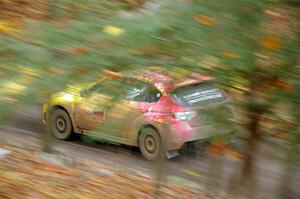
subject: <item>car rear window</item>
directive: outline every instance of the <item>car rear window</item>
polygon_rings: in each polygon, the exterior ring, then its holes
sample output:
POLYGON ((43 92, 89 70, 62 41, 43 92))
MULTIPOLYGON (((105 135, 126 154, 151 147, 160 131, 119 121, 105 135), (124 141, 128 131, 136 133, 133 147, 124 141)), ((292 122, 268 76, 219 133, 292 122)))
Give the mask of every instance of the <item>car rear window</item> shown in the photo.
POLYGON ((171 95, 176 101, 179 105, 186 106, 195 106, 210 103, 221 101, 225 99, 226 98, 223 91, 209 84, 203 83, 198 83, 200 84, 186 85, 188 86, 179 87, 172 92, 171 95))

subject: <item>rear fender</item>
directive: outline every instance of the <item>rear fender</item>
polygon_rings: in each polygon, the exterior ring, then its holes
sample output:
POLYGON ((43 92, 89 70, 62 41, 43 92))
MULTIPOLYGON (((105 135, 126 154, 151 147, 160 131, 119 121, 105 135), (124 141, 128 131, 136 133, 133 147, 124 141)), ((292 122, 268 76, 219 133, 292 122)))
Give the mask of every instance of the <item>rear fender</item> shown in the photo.
POLYGON ((162 140, 162 141, 165 140, 166 125, 165 124, 154 121, 150 121, 146 119, 148 118, 144 116, 142 116, 138 118, 133 122, 132 127, 129 132, 128 138, 133 141, 136 145, 137 147, 138 145, 138 139, 140 131, 143 127, 148 126, 149 126, 155 129, 158 133, 162 140))

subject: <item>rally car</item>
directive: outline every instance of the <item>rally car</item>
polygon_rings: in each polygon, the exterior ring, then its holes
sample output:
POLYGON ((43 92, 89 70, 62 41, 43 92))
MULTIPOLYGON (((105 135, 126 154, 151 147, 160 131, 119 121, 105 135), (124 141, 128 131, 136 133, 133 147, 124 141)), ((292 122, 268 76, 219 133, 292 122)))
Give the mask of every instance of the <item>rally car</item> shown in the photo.
POLYGON ((230 133, 231 129, 226 128, 209 118, 206 113, 222 112, 221 118, 232 119, 233 115, 230 99, 223 90, 211 85, 212 77, 210 76, 191 73, 186 73, 183 75, 175 75, 169 71, 158 68, 148 68, 136 71, 114 72, 106 72, 100 80, 92 83, 69 86, 66 90, 53 94, 48 102, 43 107, 43 122, 49 126, 50 130, 55 137, 62 140, 67 140, 74 134, 90 134, 100 139, 115 143, 134 146, 138 146, 142 154, 146 159, 155 160, 162 156, 178 150, 186 143, 209 138, 219 133, 230 133))

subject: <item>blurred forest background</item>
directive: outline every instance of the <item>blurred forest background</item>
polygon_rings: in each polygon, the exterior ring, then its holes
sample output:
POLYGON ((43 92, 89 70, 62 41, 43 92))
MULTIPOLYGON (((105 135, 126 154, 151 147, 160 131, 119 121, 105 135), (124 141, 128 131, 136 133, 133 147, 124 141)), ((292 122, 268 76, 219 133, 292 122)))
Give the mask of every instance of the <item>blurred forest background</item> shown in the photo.
POLYGON ((252 174, 257 145, 262 140, 280 148, 284 154, 281 158, 284 174, 282 178, 282 198, 292 198, 290 189, 293 176, 299 176, 300 146, 300 105, 299 10, 300 2, 296 0, 231 0, 223 1, 201 0, 34 0, 0 0, 0 122, 5 123, 9 115, 28 105, 42 105, 54 91, 61 90, 68 84, 95 80, 100 77, 103 69, 117 71, 152 66, 161 66, 179 73, 184 69, 215 76, 218 84, 232 94, 239 114, 236 122, 240 130, 239 134, 244 144, 241 151, 245 157, 241 182, 247 181, 252 174))

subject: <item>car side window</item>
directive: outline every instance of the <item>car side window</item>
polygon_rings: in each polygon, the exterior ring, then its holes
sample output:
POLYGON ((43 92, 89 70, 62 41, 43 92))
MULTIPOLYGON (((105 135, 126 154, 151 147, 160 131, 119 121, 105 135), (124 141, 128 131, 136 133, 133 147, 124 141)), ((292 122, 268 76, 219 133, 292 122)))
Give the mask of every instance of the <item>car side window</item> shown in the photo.
POLYGON ((161 94, 156 88, 151 85, 145 83, 139 82, 133 82, 135 83, 128 84, 127 83, 125 87, 126 95, 126 99, 133 101, 144 102, 149 102, 149 103, 158 101, 161 96, 161 94))

